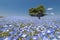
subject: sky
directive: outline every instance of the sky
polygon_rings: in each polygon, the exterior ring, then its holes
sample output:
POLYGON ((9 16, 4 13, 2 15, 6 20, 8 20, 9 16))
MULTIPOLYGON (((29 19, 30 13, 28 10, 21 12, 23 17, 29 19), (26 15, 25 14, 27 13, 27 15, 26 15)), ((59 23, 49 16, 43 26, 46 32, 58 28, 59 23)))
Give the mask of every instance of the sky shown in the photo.
POLYGON ((55 15, 53 14, 58 15, 60 14, 60 0, 0 0, 0 16, 29 16, 29 9, 32 8, 36 7, 40 5, 44 5, 46 9, 46 13, 50 15, 51 14, 55 15))

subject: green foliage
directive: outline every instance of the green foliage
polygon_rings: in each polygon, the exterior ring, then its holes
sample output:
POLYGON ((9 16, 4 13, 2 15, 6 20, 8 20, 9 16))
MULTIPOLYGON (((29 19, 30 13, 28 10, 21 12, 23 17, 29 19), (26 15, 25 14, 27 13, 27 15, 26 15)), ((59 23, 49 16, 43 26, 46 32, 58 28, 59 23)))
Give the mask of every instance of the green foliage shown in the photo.
POLYGON ((0 37, 9 36, 10 35, 9 32, 2 32, 1 34, 0 32, 0 37))
POLYGON ((25 26, 25 24, 23 22, 20 26, 20 28, 26 27, 25 26))
POLYGON ((21 33, 27 34, 27 31, 25 30, 21 33))
POLYGON ((46 11, 45 7, 42 5, 38 6, 37 8, 38 12, 40 10, 42 10, 44 14, 46 11))
POLYGON ((44 6, 42 5, 41 5, 39 6, 38 7, 29 9, 29 14, 30 16, 34 16, 39 17, 40 20, 40 17, 47 15, 45 14, 46 10, 44 6))
POLYGON ((33 38, 30 38, 30 40, 33 40, 33 38))
POLYGON ((4 16, 0 16, 0 18, 4 18, 4 16))
POLYGON ((31 31, 28 35, 28 36, 32 36, 32 32, 31 31))
POLYGON ((34 36, 34 33, 31 32, 27 35, 30 36, 34 36))
POLYGON ((42 38, 37 39, 40 40, 42 40, 42 38))
POLYGON ((18 40, 22 40, 22 38, 18 38, 18 40))
POLYGON ((37 35, 38 33, 38 31, 36 29, 34 32, 34 35, 37 35))
POLYGON ((37 14, 37 9, 36 8, 33 8, 29 9, 29 14, 33 16, 36 14, 37 14))

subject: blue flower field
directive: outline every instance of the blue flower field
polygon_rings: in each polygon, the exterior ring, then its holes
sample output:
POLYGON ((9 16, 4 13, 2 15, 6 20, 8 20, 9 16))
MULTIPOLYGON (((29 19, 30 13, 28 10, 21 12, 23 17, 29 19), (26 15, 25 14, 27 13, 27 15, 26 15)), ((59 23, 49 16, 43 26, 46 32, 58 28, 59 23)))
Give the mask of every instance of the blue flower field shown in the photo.
POLYGON ((22 17, 18 16, 20 17, 10 17, 0 18, 0 40, 60 40, 60 18, 55 16, 56 17, 50 16, 52 17, 43 17, 40 19, 39 19, 35 17, 22 17))

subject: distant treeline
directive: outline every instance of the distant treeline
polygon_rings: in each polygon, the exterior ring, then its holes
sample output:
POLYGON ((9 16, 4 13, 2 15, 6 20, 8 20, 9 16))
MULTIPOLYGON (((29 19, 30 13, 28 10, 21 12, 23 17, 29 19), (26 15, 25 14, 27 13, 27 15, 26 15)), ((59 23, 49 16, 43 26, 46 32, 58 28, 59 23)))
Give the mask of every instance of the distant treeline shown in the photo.
POLYGON ((4 18, 4 16, 0 16, 0 18, 4 18))

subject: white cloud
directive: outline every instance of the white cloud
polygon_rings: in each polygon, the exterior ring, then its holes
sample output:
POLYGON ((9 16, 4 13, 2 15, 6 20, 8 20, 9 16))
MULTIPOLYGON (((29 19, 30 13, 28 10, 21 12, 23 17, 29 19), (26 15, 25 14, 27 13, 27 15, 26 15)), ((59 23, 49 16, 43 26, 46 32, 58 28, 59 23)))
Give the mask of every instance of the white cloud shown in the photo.
POLYGON ((49 8, 46 10, 52 10, 54 8, 49 8))

